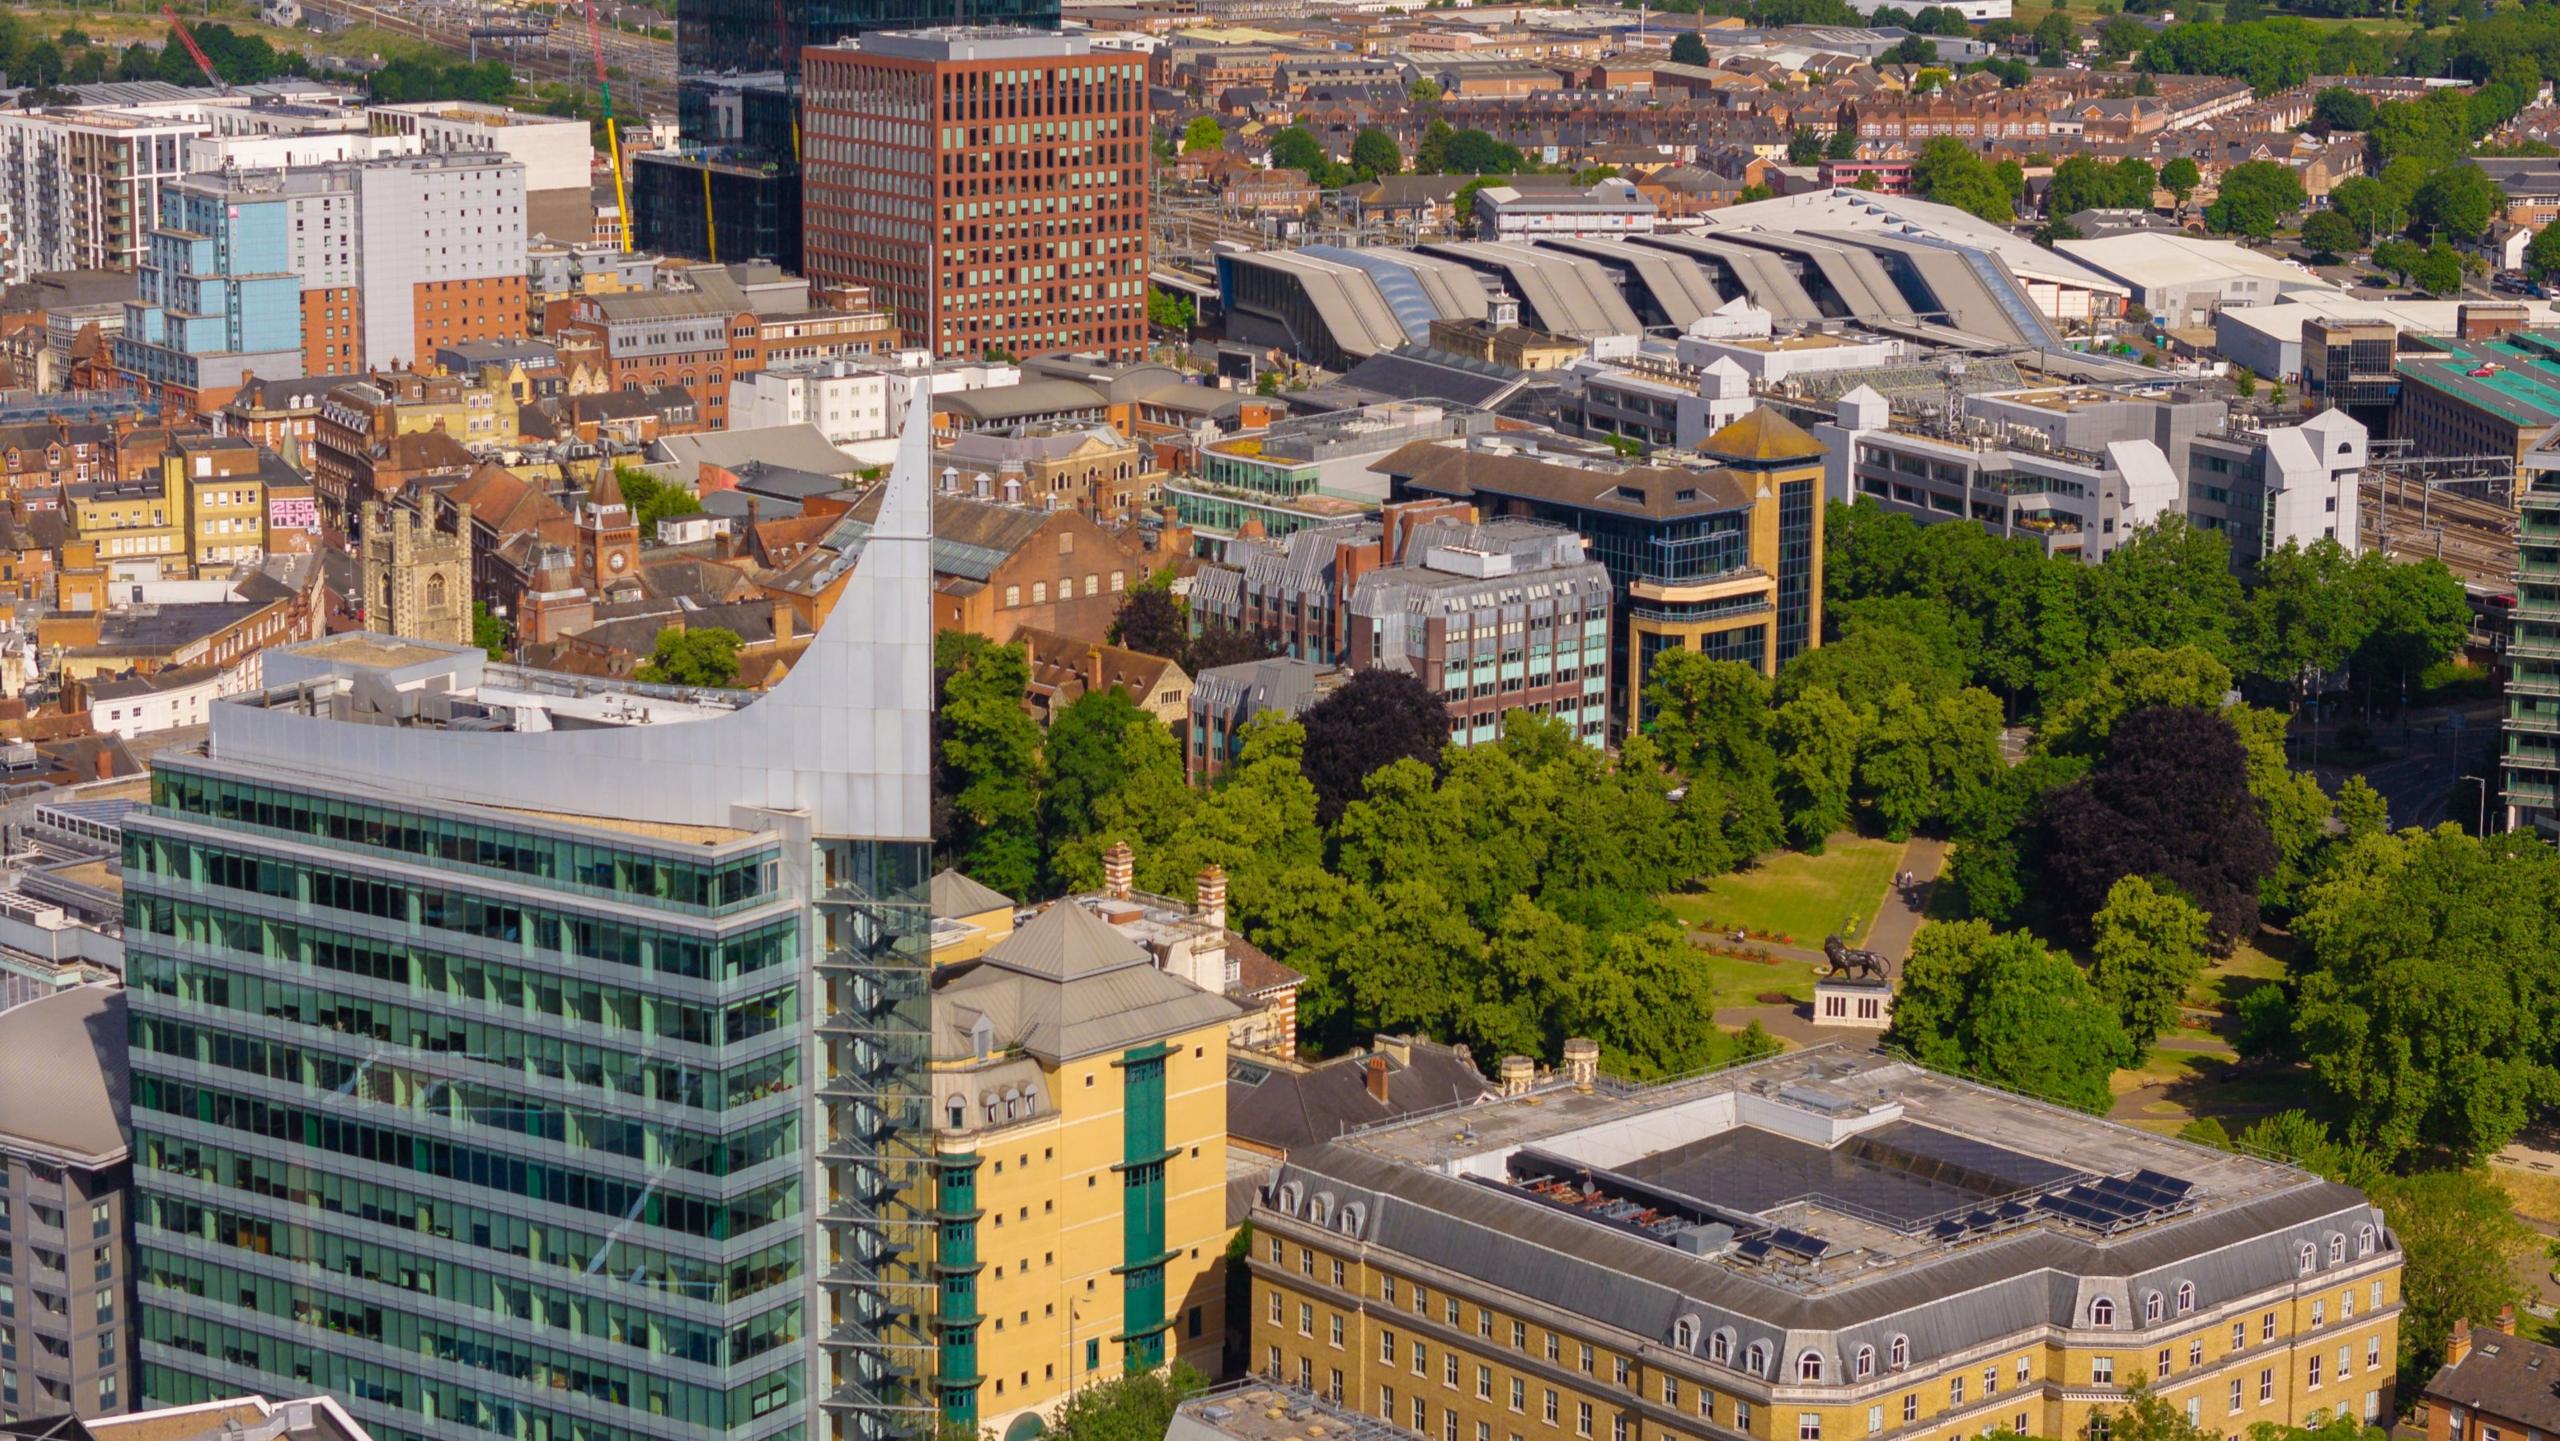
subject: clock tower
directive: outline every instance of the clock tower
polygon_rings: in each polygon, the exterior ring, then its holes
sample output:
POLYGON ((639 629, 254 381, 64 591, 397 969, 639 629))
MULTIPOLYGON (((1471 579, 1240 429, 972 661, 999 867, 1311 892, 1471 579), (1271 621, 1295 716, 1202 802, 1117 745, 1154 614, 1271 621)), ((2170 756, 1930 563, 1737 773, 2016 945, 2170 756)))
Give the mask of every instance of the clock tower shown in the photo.
POLYGON ((600 597, 618 582, 632 579, 637 567, 639 543, 637 522, 626 503, 615 471, 609 462, 603 467, 578 517, 578 564, 589 594, 600 597))

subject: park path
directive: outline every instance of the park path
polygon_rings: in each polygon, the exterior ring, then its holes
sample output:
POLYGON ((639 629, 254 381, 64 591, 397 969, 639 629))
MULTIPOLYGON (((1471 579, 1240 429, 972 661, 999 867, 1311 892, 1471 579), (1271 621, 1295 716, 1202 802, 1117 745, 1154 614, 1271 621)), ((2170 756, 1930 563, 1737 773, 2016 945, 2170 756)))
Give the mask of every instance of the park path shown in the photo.
POLYGON ((1891 886, 1868 936, 1867 947, 1898 963, 1907 956, 1913 940, 1924 918, 1932 892, 1947 858, 1947 845, 1941 840, 1916 836, 1906 843, 1898 870, 1910 872, 1914 879, 1911 887, 1891 886))

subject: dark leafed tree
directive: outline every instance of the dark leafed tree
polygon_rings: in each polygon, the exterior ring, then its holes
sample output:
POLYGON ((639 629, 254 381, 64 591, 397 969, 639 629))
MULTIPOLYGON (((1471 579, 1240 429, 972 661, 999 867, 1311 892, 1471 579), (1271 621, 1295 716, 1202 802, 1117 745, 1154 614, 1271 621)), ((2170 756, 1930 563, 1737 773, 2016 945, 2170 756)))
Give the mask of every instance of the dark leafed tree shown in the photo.
POLYGON ((1408 672, 1363 669, 1335 691, 1309 707, 1302 718, 1306 734, 1302 758, 1304 772, 1316 791, 1321 822, 1330 827, 1350 802, 1359 798, 1369 774, 1398 760, 1413 759, 1434 766, 1449 737, 1449 713, 1440 698, 1408 672))
POLYGON ((2213 711, 2181 706, 2160 706, 2132 712, 2116 724, 2103 758, 2085 781, 2053 792, 2043 809, 2044 862, 2056 919, 2082 935, 2118 879, 2131 875, 2164 879, 2209 915, 2216 939, 2224 943, 2254 932, 2259 920, 2258 884, 2277 864, 2276 848, 2249 785, 2245 753, 2232 723, 2213 711))
POLYGON ((1111 639, 1118 644, 1145 654, 1179 660, 1184 656, 1188 642, 1188 624, 1181 601, 1162 588, 1145 587, 1131 591, 1122 602, 1112 627, 1111 639))
POLYGON ((1276 653, 1273 644, 1263 636, 1230 628, 1213 620, 1205 624, 1200 634, 1190 639, 1186 648, 1178 653, 1188 674, 1194 677, 1211 668, 1268 658, 1276 653))

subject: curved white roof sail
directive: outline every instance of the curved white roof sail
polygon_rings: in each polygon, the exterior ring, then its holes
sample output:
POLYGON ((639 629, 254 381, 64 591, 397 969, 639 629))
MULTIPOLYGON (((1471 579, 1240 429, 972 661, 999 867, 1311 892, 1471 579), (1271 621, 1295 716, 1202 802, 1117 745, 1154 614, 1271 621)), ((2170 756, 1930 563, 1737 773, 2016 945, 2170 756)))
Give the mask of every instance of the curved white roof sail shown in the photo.
MULTIPOLYGON (((421 797, 613 819, 757 829, 756 812, 798 812, 815 834, 918 841, 930 840, 930 728, 932 696, 930 393, 918 386, 909 407, 883 503, 827 620, 782 684, 734 711, 675 706, 648 723, 548 728, 548 716, 513 729, 475 730, 374 718, 370 724, 316 713, 336 709, 275 689, 214 707, 208 753, 216 762, 235 761, 421 797)), ((442 681, 297 655, 298 669, 330 677, 308 683, 308 691, 379 696, 416 689, 424 700, 466 693, 481 682, 477 653, 421 648, 448 661, 442 681)))

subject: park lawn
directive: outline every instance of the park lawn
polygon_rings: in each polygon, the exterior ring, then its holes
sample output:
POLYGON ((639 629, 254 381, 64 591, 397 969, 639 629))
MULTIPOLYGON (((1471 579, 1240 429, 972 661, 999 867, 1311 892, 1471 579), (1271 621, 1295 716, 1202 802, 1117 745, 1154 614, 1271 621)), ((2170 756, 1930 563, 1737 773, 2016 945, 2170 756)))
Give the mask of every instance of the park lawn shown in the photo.
POLYGON ((1768 963, 1700 952, 1695 954, 1695 962, 1710 978, 1714 987, 1714 1006, 1717 1010, 1758 1005, 1763 994, 1784 994, 1794 1001, 1811 1002, 1815 968, 1807 962, 1776 958, 1768 963))
POLYGON ((1685 925, 1695 928, 1710 923, 1724 930, 1739 926, 1759 933, 1789 935, 1796 946, 1818 950, 1825 936, 1837 931, 1853 944, 1862 943, 1885 901, 1904 849, 1899 843, 1845 834, 1833 837, 1819 856, 1789 850, 1766 856, 1749 869, 1717 877, 1700 892, 1665 897, 1665 902, 1685 925))
POLYGON ((2509 1194, 2515 1213, 2529 1220, 2549 1224, 2560 1224, 2560 1175, 2494 1162, 2490 1166, 2490 1176, 2509 1194))

